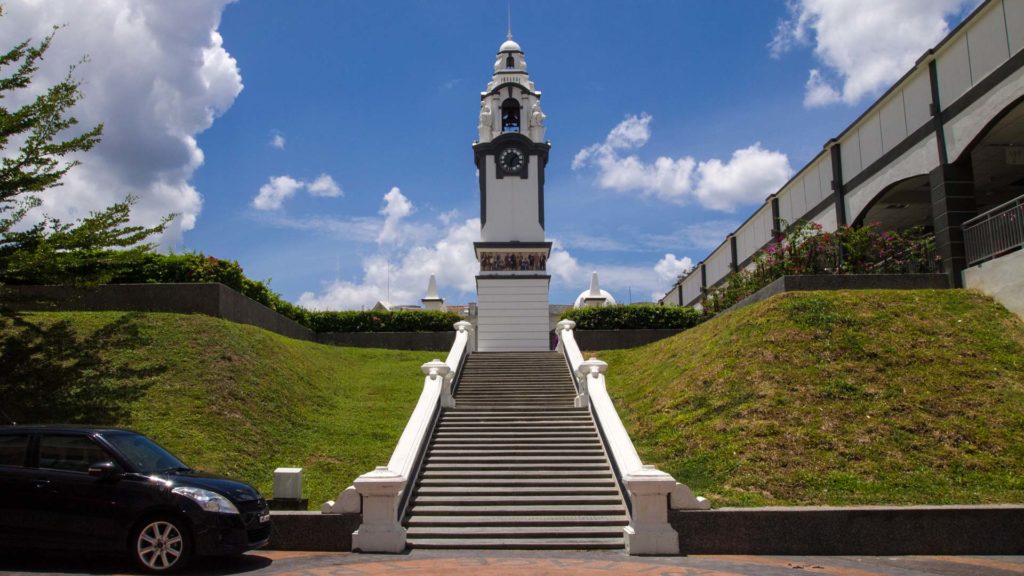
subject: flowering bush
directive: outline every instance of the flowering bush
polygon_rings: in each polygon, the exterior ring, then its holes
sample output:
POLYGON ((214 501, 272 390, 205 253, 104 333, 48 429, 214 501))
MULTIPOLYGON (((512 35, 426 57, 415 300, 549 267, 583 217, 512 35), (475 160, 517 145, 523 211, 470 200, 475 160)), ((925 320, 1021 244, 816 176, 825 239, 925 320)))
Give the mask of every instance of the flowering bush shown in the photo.
POLYGON ((787 275, 820 274, 881 274, 933 272, 938 270, 938 261, 934 256, 934 238, 918 227, 899 232, 878 232, 876 224, 867 224, 858 228, 843 226, 833 232, 823 232, 820 224, 801 221, 753 257, 749 267, 729 275, 722 286, 709 290, 702 303, 705 310, 712 313, 722 311, 780 277, 787 275))

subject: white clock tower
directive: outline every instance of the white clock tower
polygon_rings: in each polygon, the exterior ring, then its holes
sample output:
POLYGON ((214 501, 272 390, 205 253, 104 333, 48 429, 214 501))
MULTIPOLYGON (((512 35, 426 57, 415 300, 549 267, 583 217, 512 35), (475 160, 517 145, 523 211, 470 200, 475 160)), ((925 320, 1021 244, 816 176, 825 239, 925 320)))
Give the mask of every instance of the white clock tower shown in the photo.
POLYGON ((479 139, 473 146, 481 194, 481 241, 474 244, 481 271, 477 277, 478 308, 477 347, 478 351, 543 351, 549 349, 549 323, 548 300, 550 277, 545 270, 552 243, 545 241, 544 222, 544 175, 550 144, 544 141, 544 115, 540 108, 540 93, 529 79, 524 55, 519 45, 510 38, 499 47, 492 78, 485 92, 481 92, 479 139))

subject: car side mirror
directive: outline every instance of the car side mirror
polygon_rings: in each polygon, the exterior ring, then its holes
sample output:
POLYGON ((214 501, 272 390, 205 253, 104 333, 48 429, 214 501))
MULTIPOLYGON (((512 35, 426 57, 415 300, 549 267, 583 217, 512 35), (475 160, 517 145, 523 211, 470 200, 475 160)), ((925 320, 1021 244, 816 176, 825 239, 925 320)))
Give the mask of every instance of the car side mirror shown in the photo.
POLYGON ((119 472, 118 466, 113 461, 107 461, 105 462, 99 462, 91 464, 88 469, 88 474, 91 476, 101 478, 111 478, 119 472))

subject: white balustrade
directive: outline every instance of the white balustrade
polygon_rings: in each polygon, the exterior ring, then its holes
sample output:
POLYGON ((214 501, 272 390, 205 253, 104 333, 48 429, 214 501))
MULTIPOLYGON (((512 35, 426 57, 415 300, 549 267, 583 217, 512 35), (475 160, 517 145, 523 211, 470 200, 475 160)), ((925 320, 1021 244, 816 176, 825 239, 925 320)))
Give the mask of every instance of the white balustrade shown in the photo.
POLYGON ((695 497, 687 486, 679 483, 670 475, 654 467, 643 464, 608 394, 604 375, 609 365, 595 358, 584 361, 574 337, 575 321, 563 320, 556 325, 559 341, 558 348, 566 358, 572 371, 579 377, 580 392, 577 405, 589 406, 601 431, 623 484, 628 492, 631 504, 630 523, 624 530, 627 552, 632 555, 679 554, 678 535, 668 522, 668 509, 710 509, 710 503, 704 498, 695 497))
POLYGON ((362 512, 362 522, 352 537, 353 550, 368 552, 399 553, 406 549, 406 530, 401 524, 401 510, 403 491, 414 483, 417 466, 441 407, 455 407, 451 392, 451 384, 462 361, 471 348, 472 324, 461 320, 454 325, 456 332, 455 340, 445 362, 436 359, 420 367, 425 374, 423 391, 387 465, 378 468, 357 478, 352 486, 341 492, 336 501, 329 501, 321 507, 322 513, 341 513, 362 512), (360 497, 357 501, 354 492, 360 497))

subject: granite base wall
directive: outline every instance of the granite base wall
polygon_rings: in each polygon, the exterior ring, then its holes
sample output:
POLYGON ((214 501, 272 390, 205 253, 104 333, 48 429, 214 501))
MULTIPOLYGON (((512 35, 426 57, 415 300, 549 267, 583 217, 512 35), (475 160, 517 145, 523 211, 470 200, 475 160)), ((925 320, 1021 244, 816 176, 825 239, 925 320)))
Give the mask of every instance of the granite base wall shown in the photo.
POLYGON ((226 286, 218 283, 169 283, 165 284, 125 284, 103 285, 92 288, 79 288, 63 286, 0 286, 0 302, 11 309, 27 311, 127 311, 181 313, 185 314, 198 313, 259 327, 292 338, 334 345, 406 350, 445 351, 451 348, 455 335, 454 330, 442 332, 317 333, 226 286))
POLYGON ((272 511, 271 516, 271 537, 267 549, 276 550, 325 551, 352 551, 352 534, 361 523, 361 514, 323 514, 317 511, 272 511))
POLYGON ((590 330, 580 329, 574 331, 574 336, 579 347, 584 351, 592 351, 635 348, 675 335, 683 331, 682 329, 635 329, 613 330, 590 330))
POLYGON ((332 332, 316 334, 316 341, 321 343, 342 346, 395 349, 419 351, 448 351, 454 342, 455 332, 453 330, 444 332, 360 332, 350 333, 332 332))
POLYGON ((934 274, 903 274, 795 275, 781 277, 730 307, 729 310, 737 309, 766 299, 780 293, 794 291, 839 290, 880 289, 907 290, 920 289, 950 289, 949 275, 936 273, 934 274))
POLYGON ((981 555, 1024 554, 1024 506, 1008 506, 869 507, 830 508, 818 507, 723 509, 707 511, 670 511, 670 524, 678 531, 681 554, 855 555, 947 555, 970 554, 981 555))
POLYGON ((63 286, 5 286, 0 292, 4 305, 18 310, 35 311, 58 310, 81 311, 136 311, 143 312, 198 313, 259 327, 293 338, 311 341, 315 339, 314 333, 307 328, 222 284, 216 283, 170 283, 166 284, 125 284, 103 285, 92 288, 79 288, 63 286))

